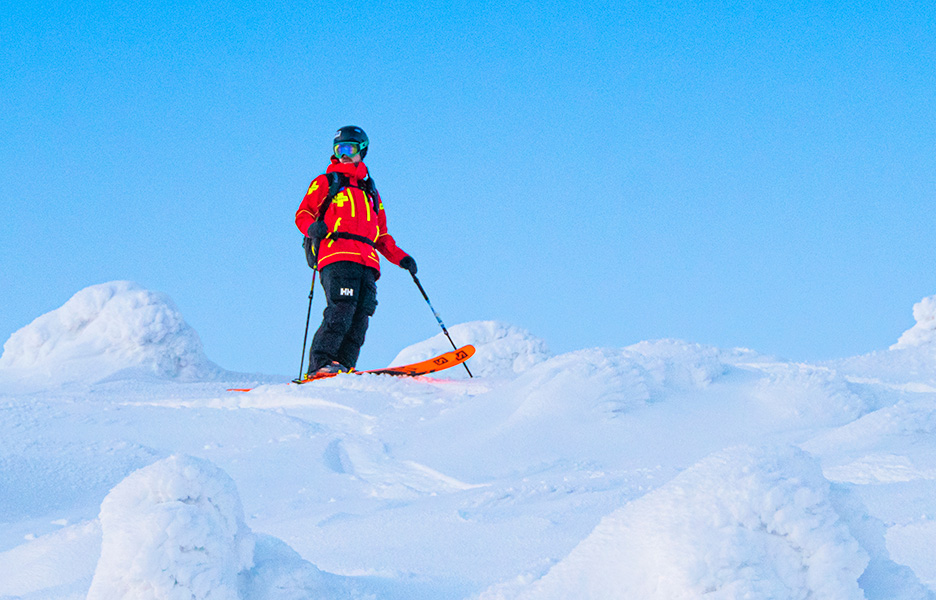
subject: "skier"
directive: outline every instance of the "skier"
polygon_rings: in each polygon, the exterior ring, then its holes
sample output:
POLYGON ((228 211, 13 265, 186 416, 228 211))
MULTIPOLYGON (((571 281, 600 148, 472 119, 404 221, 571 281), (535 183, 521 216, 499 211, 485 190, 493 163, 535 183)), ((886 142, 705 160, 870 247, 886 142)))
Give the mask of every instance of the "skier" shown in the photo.
POLYGON ((377 306, 376 280, 380 277, 378 251, 395 264, 415 275, 417 271, 416 261, 397 246, 392 236, 388 232, 383 204, 363 161, 370 143, 364 131, 357 126, 344 126, 334 136, 333 154, 326 172, 313 180, 296 213, 295 224, 306 236, 309 251, 314 255, 309 264, 319 270, 327 302, 322 323, 313 337, 307 376, 352 371, 356 365, 369 321, 377 306))

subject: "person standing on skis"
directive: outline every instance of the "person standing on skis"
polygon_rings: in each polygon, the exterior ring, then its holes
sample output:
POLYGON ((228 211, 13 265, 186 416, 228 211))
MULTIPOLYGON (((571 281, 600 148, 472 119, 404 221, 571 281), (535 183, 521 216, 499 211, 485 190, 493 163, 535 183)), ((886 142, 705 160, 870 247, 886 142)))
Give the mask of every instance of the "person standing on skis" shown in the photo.
POLYGON ((334 136, 332 161, 325 173, 313 179, 296 213, 295 224, 306 237, 307 252, 311 253, 310 266, 318 269, 327 302, 322 321, 312 340, 307 376, 352 371, 356 365, 369 322, 378 305, 376 282, 380 275, 378 251, 391 262, 415 275, 417 271, 416 261, 397 246, 394 239, 388 232, 383 204, 363 161, 369 146, 368 137, 360 127, 344 126, 334 136))

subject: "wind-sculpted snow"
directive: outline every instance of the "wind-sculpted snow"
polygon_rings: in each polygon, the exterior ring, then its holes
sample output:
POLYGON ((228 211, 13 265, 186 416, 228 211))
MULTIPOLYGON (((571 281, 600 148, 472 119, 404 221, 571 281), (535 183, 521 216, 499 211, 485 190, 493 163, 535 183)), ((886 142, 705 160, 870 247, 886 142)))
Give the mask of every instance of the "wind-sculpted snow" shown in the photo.
MULTIPOLYGON (((647 453, 643 446, 657 441, 645 439, 645 429, 634 422, 634 416, 683 394, 704 392, 731 368, 722 361, 722 353, 715 348, 673 340, 640 343, 626 348, 598 348, 571 352, 550 358, 468 403, 450 410, 440 416, 437 435, 455 452, 444 462, 466 474, 469 482, 480 482, 485 474, 518 472, 547 465, 627 462, 647 453), (466 430, 464 423, 476 423, 475 427, 466 430), (547 431, 555 431, 556 435, 543 435, 547 431), (485 465, 480 472, 475 466, 485 465)), ((441 464, 439 457, 432 464, 441 464)))
POLYGON ((721 362, 719 352, 714 348, 672 340, 662 340, 655 342, 645 342, 622 349, 593 349, 576 351, 554 357, 537 365, 519 377, 514 384, 512 394, 525 399, 522 413, 527 414, 543 410, 552 411, 569 403, 574 404, 576 411, 594 409, 612 413, 623 412, 651 401, 661 400, 669 391, 704 388, 727 370, 726 365, 721 362))
MULTIPOLYGON (((470 344, 475 345, 476 353, 469 363, 473 375, 487 377, 507 375, 512 376, 525 371, 551 356, 544 341, 518 327, 494 321, 478 321, 455 325, 448 330, 455 344, 459 346, 470 344)), ((434 337, 406 348, 399 353, 390 365, 399 365, 422 361, 452 349, 452 345, 442 332, 434 337)), ((445 378, 457 378, 468 377, 467 372, 461 368, 445 370, 445 378)))
MULTIPOLYGON (((100 520, 67 529, 28 546, 26 550, 0 554, 27 572, 37 552, 66 556, 97 547, 100 555, 86 600, 229 600, 374 600, 387 585, 378 579, 358 580, 322 572, 277 538, 253 533, 245 523, 239 495, 233 479, 210 462, 189 456, 172 456, 134 472, 112 490, 101 505, 100 520), (70 540, 50 547, 50 543, 67 536, 70 540)), ((42 580, 50 584, 59 574, 44 572, 22 574, 8 573, 7 591, 43 589, 42 580)), ((66 582, 75 577, 73 568, 62 570, 66 582)), ((79 580, 67 588, 81 589, 79 580)))
POLYGON ((753 397, 768 411, 774 414, 776 418, 790 421, 833 426, 854 420, 876 407, 872 401, 853 392, 848 381, 831 369, 799 364, 780 364, 772 366, 767 377, 760 381, 753 391, 753 397))
POLYGON ((651 600, 766 598, 805 600, 812 598, 865 599, 857 581, 868 563, 868 556, 840 519, 830 499, 830 488, 814 459, 792 447, 775 451, 738 447, 716 453, 693 466, 662 487, 606 516, 588 537, 539 581, 509 593, 501 586, 481 595, 482 600, 514 598, 518 600, 610 600, 614 599, 651 600))
POLYGON ((656 340, 640 342, 625 348, 634 362, 640 365, 651 377, 654 383, 652 387, 659 388, 666 387, 680 390, 704 388, 728 371, 726 358, 734 356, 735 352, 727 353, 714 347, 677 340, 656 340))
POLYGON ((198 335, 185 321, 170 299, 165 295, 144 289, 131 282, 117 281, 89 287, 77 293, 61 307, 43 315, 13 334, 5 344, 0 363, 0 374, 6 372, 18 379, 36 376, 47 383, 71 381, 94 382, 125 369, 138 369, 143 373, 164 377, 191 380, 217 377, 222 370, 205 356, 198 335))
POLYGON ((932 344, 936 339, 936 296, 931 296, 923 299, 913 306, 913 316, 916 321, 915 325, 901 335, 897 343, 891 346, 891 350, 932 344))
MULTIPOLYGON (((74 600, 78 598, 237 598, 241 600, 409 600, 646 598, 935 600, 936 592, 936 344, 923 343, 820 364, 793 363, 742 349, 725 350, 676 340, 645 341, 623 347, 585 349, 550 357, 542 341, 515 327, 490 321, 452 327, 454 340, 478 346, 470 381, 456 368, 435 379, 347 375, 299 386, 259 375, 251 393, 226 392, 243 375, 202 369, 162 369, 160 360, 206 365, 196 338, 166 298, 118 282, 85 290, 58 313, 46 314, 7 342, 0 380, 0 600, 74 600), (20 377, 40 381, 23 388, 20 377)), ((450 348, 442 335, 405 350, 394 363, 423 358, 450 348)))
POLYGON ((936 342, 936 300, 936 295, 924 299, 913 306, 913 314, 917 322, 914 326, 903 333, 897 342, 887 350, 875 351, 864 355, 827 361, 823 365, 836 371, 856 383, 867 385, 881 385, 904 392, 919 393, 936 393, 936 342))
POLYGON ((896 348, 890 350, 873 352, 865 355, 830 361, 824 363, 857 384, 883 385, 895 390, 916 393, 936 393, 936 345, 925 345, 896 348))
POLYGON ((222 471, 207 461, 190 457, 173 456, 136 471, 112 490, 102 503, 100 519, 103 535, 102 551, 87 600, 235 600, 239 598, 237 574, 253 566, 254 537, 244 523, 243 510, 233 481, 222 471))
POLYGON ((913 401, 902 401, 890 406, 877 410, 843 426, 826 431, 804 444, 804 448, 811 452, 824 453, 850 451, 861 453, 869 452, 885 443, 891 447, 900 440, 910 440, 916 442, 919 436, 929 439, 936 434, 936 400, 931 397, 924 397, 913 401))
POLYGON ((357 480, 371 487, 370 494, 375 497, 393 499, 414 498, 422 494, 454 492, 483 486, 468 484, 454 479, 414 461, 398 461, 389 456, 383 444, 362 439, 357 435, 355 438, 336 439, 331 442, 323 455, 326 466, 334 472, 353 476, 357 480))

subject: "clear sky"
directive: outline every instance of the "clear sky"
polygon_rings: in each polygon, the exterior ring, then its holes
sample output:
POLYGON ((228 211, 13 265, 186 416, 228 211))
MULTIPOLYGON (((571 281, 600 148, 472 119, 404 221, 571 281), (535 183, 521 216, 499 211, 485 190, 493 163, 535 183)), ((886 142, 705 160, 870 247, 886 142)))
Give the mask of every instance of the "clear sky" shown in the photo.
MULTIPOLYGON (((885 348, 913 323, 911 305, 936 291, 936 10, 931 2, 496 2, 83 1, 4 2, 0 17, 0 339, 89 285, 124 278, 170 295, 204 342, 207 355, 227 369, 297 375, 311 278, 292 217, 310 180, 326 168, 333 131, 348 123, 363 127, 372 139, 367 161, 384 199, 391 233, 418 262, 420 279, 447 324, 494 318, 520 326, 545 339, 555 352, 667 337, 806 360, 842 357, 885 348)), ((359 366, 382 366, 401 348, 440 331, 407 273, 385 262, 377 308, 359 366)), ((317 325, 325 299, 317 289, 312 327, 317 325)))

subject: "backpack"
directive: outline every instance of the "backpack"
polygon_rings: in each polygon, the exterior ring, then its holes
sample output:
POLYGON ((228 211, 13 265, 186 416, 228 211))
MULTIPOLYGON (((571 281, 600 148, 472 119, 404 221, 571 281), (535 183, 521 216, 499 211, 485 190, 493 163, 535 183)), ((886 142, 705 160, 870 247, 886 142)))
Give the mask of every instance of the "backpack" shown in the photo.
MULTIPOLYGON (((344 189, 350 187, 350 180, 346 175, 334 172, 326 173, 328 184, 328 192, 320 207, 317 222, 322 222, 327 211, 333 199, 344 189)), ((372 178, 368 175, 364 180, 360 180, 358 188, 362 190, 373 206, 376 215, 379 211, 379 196, 372 178)), ((313 269, 317 269, 317 260, 318 246, 321 241, 304 236, 302 244, 309 267, 313 269)), ((375 242, 362 236, 341 232, 331 232, 325 238, 330 239, 351 239, 365 243, 376 248, 375 242)))

